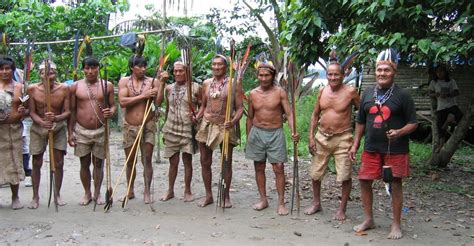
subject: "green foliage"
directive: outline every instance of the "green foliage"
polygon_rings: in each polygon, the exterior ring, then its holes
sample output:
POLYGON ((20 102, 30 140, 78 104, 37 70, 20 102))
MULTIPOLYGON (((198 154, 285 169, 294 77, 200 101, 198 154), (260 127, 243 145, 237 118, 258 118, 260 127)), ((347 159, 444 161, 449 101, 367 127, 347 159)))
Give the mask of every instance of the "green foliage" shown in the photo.
MULTIPOLYGON (((76 32, 79 31, 83 35, 87 34, 93 36, 98 36, 107 34, 107 24, 109 14, 126 9, 128 4, 121 1, 114 6, 111 2, 105 0, 89 1, 87 4, 83 3, 74 8, 61 6, 53 7, 40 1, 33 0, 29 1, 20 1, 10 0, 9 9, 1 8, 1 11, 6 11, 0 17, 0 31, 7 33, 11 42, 42 41, 64 40, 73 39, 76 32)), ((60 79, 64 80, 72 78, 72 71, 73 43, 61 44, 51 45, 54 60, 58 67, 60 79)), ((9 52, 19 64, 19 67, 23 67, 24 46, 11 46, 9 52)), ((33 60, 36 64, 47 57, 46 45, 37 45, 34 51, 33 60)), ((115 45, 112 41, 104 41, 100 44, 102 48, 107 47, 107 49, 95 49, 97 57, 101 57, 102 50, 112 50, 115 45)))
POLYGON ((328 40, 329 36, 328 33, 336 33, 341 22, 341 16, 345 16, 346 11, 342 9, 339 1, 320 1, 304 0, 302 1, 292 1, 288 8, 284 13, 284 18, 286 21, 281 34, 280 39, 288 49, 292 56, 298 64, 306 65, 316 63, 319 57, 327 57, 328 40))
MULTIPOLYGON (((316 100, 317 90, 315 92, 307 96, 301 97, 297 102, 296 110, 297 124, 297 130, 300 137, 300 140, 298 144, 298 151, 299 155, 305 157, 309 155, 308 142, 310 124, 311 120, 311 116, 313 111, 316 100)), ((291 132, 287 124, 285 124, 285 134, 287 143, 292 143, 293 142, 291 138, 291 132)), ((293 151, 293 144, 288 144, 288 150, 293 151)))
POLYGON ((411 171, 412 175, 416 176, 420 176, 425 175, 429 172, 430 167, 426 165, 426 162, 429 158, 432 152, 432 148, 431 145, 410 141, 410 166, 412 167, 411 171))
POLYGON ((255 32, 256 28, 256 20, 254 16, 249 16, 245 8, 241 3, 237 3, 232 10, 212 8, 211 7, 210 12, 206 17, 209 23, 214 23, 217 28, 217 32, 221 35, 241 35, 243 36, 255 32), (238 20, 245 20, 246 21, 235 21, 238 20))
POLYGON ((474 46, 472 42, 472 26, 474 20, 472 14, 472 4, 467 1, 422 1, 408 0, 391 2, 379 1, 370 2, 353 1, 344 5, 350 9, 352 18, 344 22, 345 26, 343 31, 334 36, 333 42, 342 45, 342 41, 351 36, 352 41, 350 45, 352 49, 367 52, 370 57, 375 57, 377 51, 372 48, 397 47, 401 52, 403 62, 422 62, 431 61, 435 62, 448 61, 457 58, 469 58, 473 55, 474 46), (371 43, 372 47, 366 47, 366 43, 371 43))
POLYGON ((419 168, 425 168, 425 164, 429 157, 430 157, 432 150, 431 145, 427 144, 420 143, 412 141, 410 141, 410 160, 411 166, 413 166, 419 168))
POLYGON ((457 1, 453 0, 441 1, 419 0, 389 1, 382 0, 372 1, 355 0, 351 1, 345 0, 333 1, 303 0, 301 1, 291 1, 289 8, 285 30, 281 37, 290 48, 294 56, 303 63, 314 63, 318 57, 324 56, 323 51, 333 45, 337 45, 339 53, 348 54, 358 50, 361 54, 359 61, 364 62, 371 62, 376 56, 380 49, 388 47, 396 47, 401 53, 402 61, 418 63, 448 61, 457 58, 469 59, 473 55, 474 45, 472 41, 474 20, 471 1, 457 1))

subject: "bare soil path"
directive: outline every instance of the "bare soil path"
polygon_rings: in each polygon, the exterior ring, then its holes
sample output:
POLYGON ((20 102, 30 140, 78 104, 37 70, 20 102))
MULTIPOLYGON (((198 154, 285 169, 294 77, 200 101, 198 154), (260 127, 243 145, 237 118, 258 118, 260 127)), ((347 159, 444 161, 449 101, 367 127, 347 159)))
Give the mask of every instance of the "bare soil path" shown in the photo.
MULTIPOLYGON (((251 207, 258 197, 254 176, 253 164, 244 158, 242 152, 236 151, 233 171, 234 175, 231 196, 234 207, 223 211, 213 205, 203 208, 197 207, 197 201, 204 195, 198 155, 193 158, 194 170, 192 189, 196 200, 187 204, 181 200, 183 189, 183 169, 180 165, 175 192, 177 197, 167 202, 158 201, 167 189, 167 160, 154 165, 154 212, 142 200, 143 182, 141 165, 139 166, 136 184, 136 199, 131 200, 125 210, 121 208, 117 198, 125 194, 125 179, 120 183, 114 205, 109 213, 104 213, 101 205, 93 212, 93 203, 85 207, 78 205, 84 193, 79 178, 79 161, 69 147, 65 163, 65 172, 62 196, 68 204, 55 213, 54 208, 47 208, 48 182, 46 161, 43 168, 39 210, 26 209, 32 195, 31 188, 20 187, 20 199, 26 208, 15 211, 10 209, 10 191, 8 187, 0 189, 0 245, 46 245, 95 244, 99 245, 134 244, 175 245, 214 245, 218 244, 237 245, 341 245, 347 243, 351 245, 474 245, 474 200, 472 196, 433 189, 432 177, 410 178, 405 185, 405 199, 402 225, 405 236, 399 241, 385 240, 390 224, 390 201, 384 191, 382 183, 376 183, 374 201, 376 228, 365 235, 356 235, 351 228, 362 221, 362 211, 358 184, 356 178, 347 213, 348 219, 342 223, 331 219, 339 202, 340 186, 335 181, 335 175, 328 175, 323 183, 323 212, 310 216, 304 215, 303 210, 311 201, 310 179, 307 173, 309 161, 302 161, 300 177, 303 196, 300 216, 277 216, 276 211, 276 195, 271 168, 267 167, 267 188, 271 207, 262 211, 254 211, 251 207)), ((438 183, 459 183, 466 189, 473 189, 473 173, 455 169, 442 173, 438 183)), ((112 137, 113 183, 118 176, 124 163, 124 155, 121 146, 121 134, 115 131, 112 137)), ((214 197, 217 192, 216 180, 219 174, 218 153, 215 153, 213 168, 213 181, 214 197)), ((286 197, 290 201, 291 187, 288 183, 286 197)), ((291 174, 291 163, 286 166, 287 174, 291 174)), ((105 181, 102 191, 105 192, 105 181)))

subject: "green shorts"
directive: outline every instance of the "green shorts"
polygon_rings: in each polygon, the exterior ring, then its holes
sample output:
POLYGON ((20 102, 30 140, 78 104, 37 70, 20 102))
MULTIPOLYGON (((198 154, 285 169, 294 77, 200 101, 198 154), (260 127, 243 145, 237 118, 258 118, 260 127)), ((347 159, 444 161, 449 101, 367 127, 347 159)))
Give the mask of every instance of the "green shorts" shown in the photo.
POLYGON ((267 159, 269 163, 282 163, 287 162, 287 152, 285 136, 282 128, 270 129, 260 128, 252 125, 247 141, 245 156, 247 158, 259 162, 265 162, 267 159))

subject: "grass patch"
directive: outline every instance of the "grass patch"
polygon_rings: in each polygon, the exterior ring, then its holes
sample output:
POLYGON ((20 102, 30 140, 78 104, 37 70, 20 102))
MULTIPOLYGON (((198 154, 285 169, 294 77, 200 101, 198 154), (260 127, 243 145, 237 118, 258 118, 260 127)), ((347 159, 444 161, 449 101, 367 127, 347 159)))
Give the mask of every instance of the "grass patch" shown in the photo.
POLYGON ((431 168, 431 167, 427 165, 427 161, 431 155, 432 151, 432 149, 431 144, 425 144, 412 141, 410 141, 410 166, 412 167, 411 171, 411 175, 414 176, 422 176, 427 174, 431 168))

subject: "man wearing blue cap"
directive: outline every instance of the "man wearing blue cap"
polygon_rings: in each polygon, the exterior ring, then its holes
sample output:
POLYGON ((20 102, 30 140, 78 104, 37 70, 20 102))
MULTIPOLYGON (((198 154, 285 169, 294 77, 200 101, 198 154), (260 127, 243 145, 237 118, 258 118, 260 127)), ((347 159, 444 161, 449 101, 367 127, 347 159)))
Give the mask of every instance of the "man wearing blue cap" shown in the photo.
POLYGON ((386 49, 379 54, 376 65, 376 85, 365 90, 357 117, 354 143, 349 152, 350 159, 355 161, 355 156, 362 137, 365 133, 365 144, 358 177, 361 185, 361 196, 364 209, 364 222, 354 227, 355 232, 361 232, 375 227, 372 208, 373 198, 372 186, 373 180, 382 178, 382 170, 387 168, 392 170, 391 192, 393 216, 390 234, 386 238, 399 240, 402 236, 400 221, 403 201, 402 179, 409 176, 409 136, 417 127, 417 122, 414 101, 408 92, 397 86, 394 82, 394 78, 397 68, 397 52, 393 49, 386 49))

